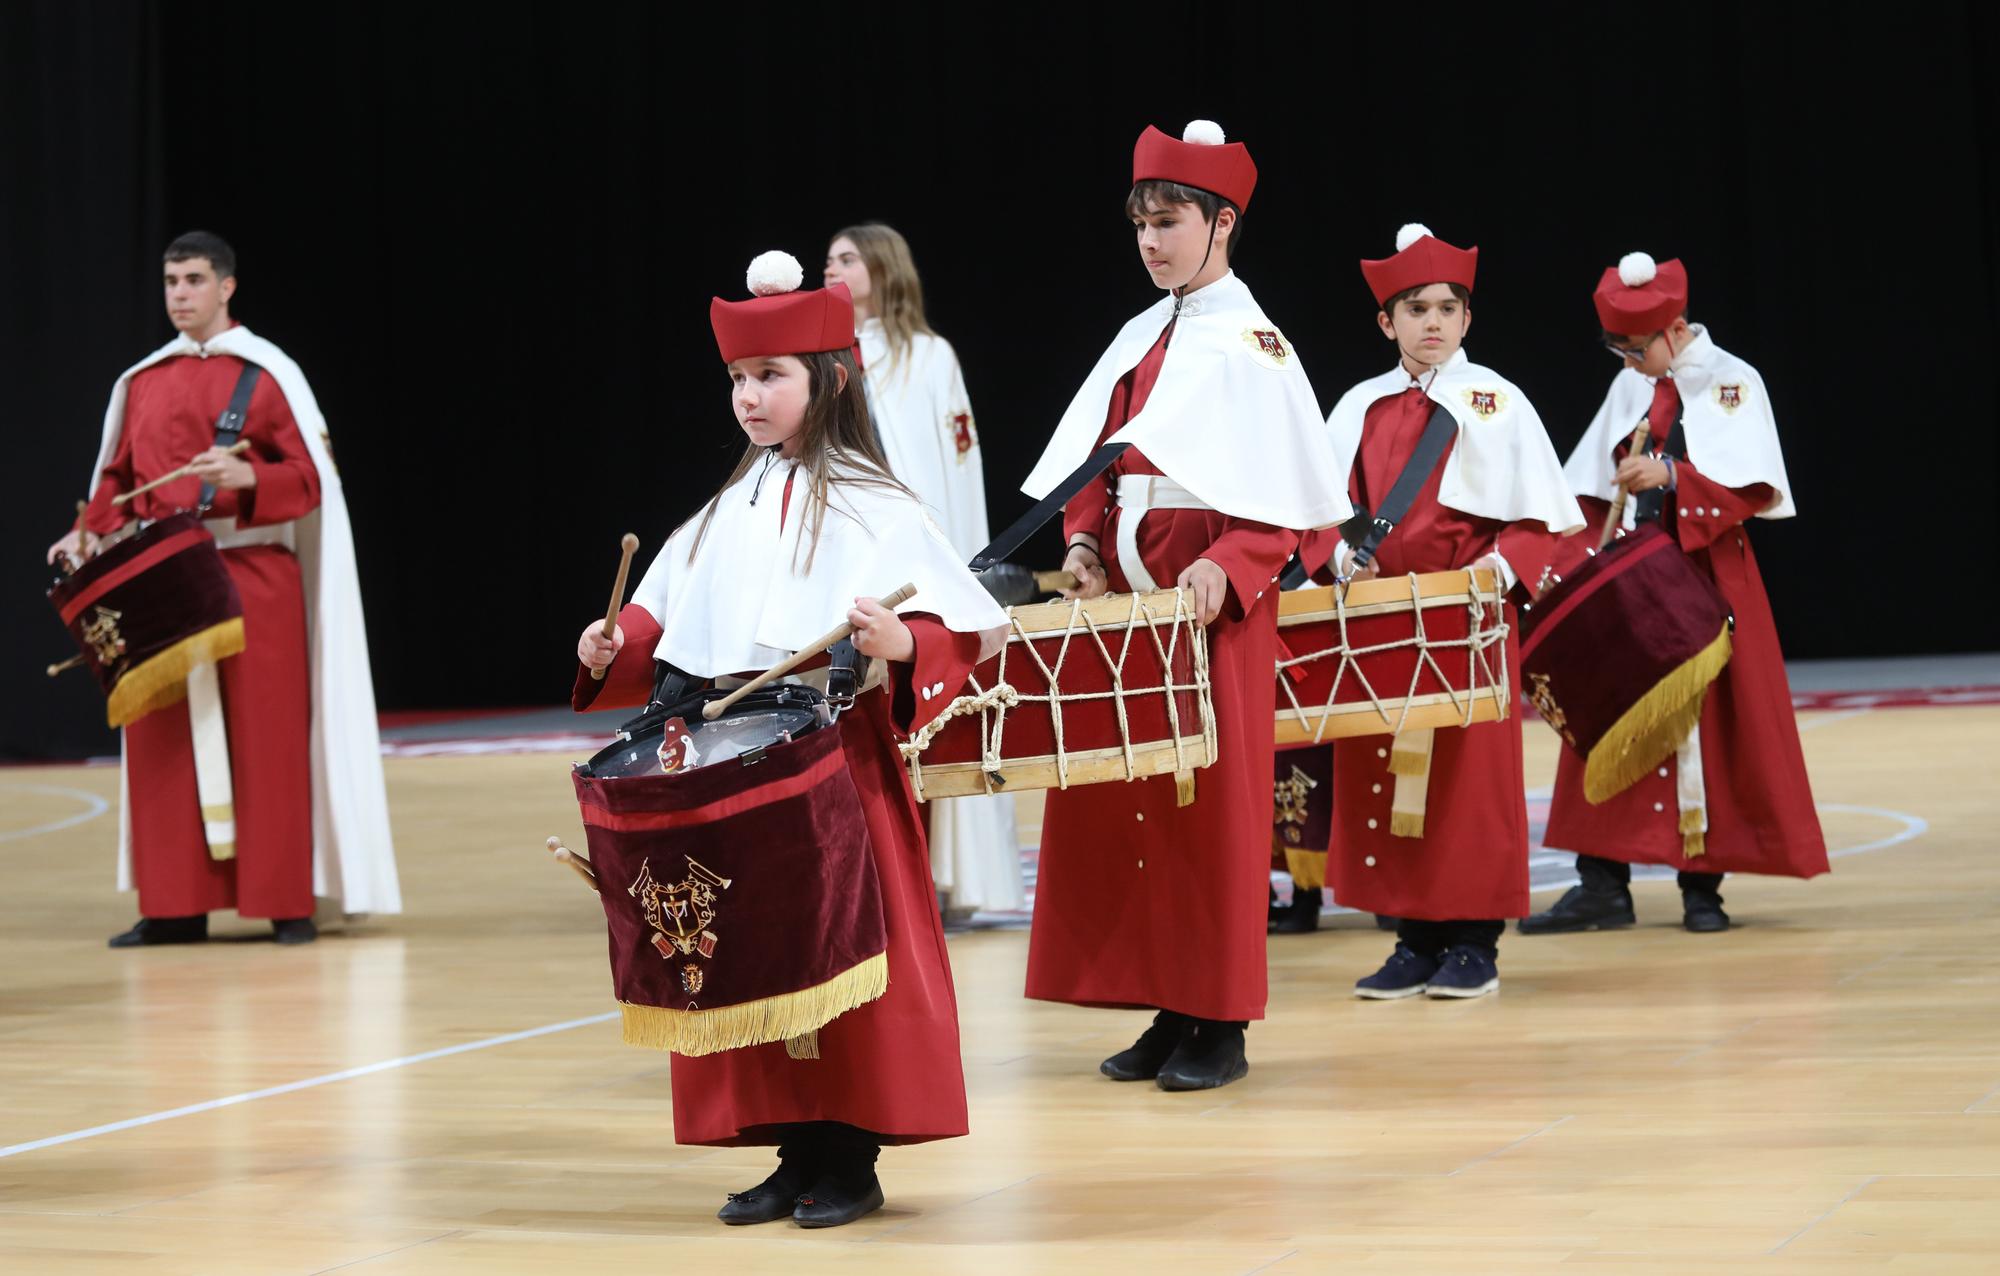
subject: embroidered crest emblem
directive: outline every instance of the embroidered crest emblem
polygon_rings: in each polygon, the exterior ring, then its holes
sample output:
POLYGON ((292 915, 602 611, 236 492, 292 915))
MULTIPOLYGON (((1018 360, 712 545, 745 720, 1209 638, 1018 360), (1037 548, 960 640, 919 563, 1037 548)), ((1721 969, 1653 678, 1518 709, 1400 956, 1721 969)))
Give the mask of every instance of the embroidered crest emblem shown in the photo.
POLYGON ((1468 407, 1483 420, 1490 419, 1501 411, 1506 402, 1506 393, 1496 390, 1483 390, 1469 389, 1463 392, 1468 407))
POLYGON ((977 441, 973 429, 973 418, 969 412, 958 412, 947 416, 947 424, 951 431, 959 463, 963 464, 977 441))
POLYGON ((1302 830, 1307 818, 1307 804, 1309 792, 1319 784, 1294 764, 1288 778, 1275 783, 1275 821, 1282 826, 1282 835, 1287 845, 1298 846, 1302 840, 1302 830))
MULTIPOLYGON (((640 901, 646 923, 656 931, 651 941, 664 959, 670 959, 676 950, 683 956, 712 957, 720 940, 709 927, 715 919, 719 891, 728 889, 734 882, 688 858, 689 875, 678 883, 662 884, 650 873, 650 858, 643 860, 639 874, 628 887, 628 895, 640 901)), ((681 971, 682 984, 691 993, 699 990, 699 968, 690 964, 681 971)))
POLYGON ((1528 692, 1529 698, 1539 715, 1573 748, 1578 746, 1574 734, 1567 726, 1565 713, 1560 709, 1549 687, 1549 676, 1545 674, 1530 674, 1529 679, 1531 686, 1528 692))
POLYGON ((1242 338, 1250 348, 1253 358, 1261 365, 1272 369, 1281 370, 1288 366, 1292 354, 1281 332, 1275 329, 1246 329, 1241 334, 1242 338))
POLYGON ((1724 412, 1733 413, 1742 406, 1742 393, 1743 387, 1741 383, 1718 383, 1715 388, 1716 403, 1724 412))
POLYGON ((81 627, 81 636, 95 651, 100 665, 110 667, 125 655, 127 645, 117 624, 123 612, 98 605, 93 607, 91 619, 81 627))

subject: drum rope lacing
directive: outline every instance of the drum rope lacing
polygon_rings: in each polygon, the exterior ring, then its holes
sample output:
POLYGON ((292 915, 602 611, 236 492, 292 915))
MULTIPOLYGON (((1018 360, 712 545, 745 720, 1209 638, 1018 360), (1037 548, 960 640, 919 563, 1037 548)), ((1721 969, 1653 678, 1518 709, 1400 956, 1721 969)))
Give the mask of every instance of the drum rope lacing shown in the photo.
POLYGON ((1475 676, 1483 671, 1492 698, 1504 707, 1508 684, 1506 647, 1509 625, 1503 620, 1488 628, 1484 623, 1489 610, 1498 611, 1502 600, 1498 590, 1483 594, 1474 573, 1468 570, 1466 609, 1471 617, 1467 638, 1431 641, 1424 627, 1425 602, 1415 573, 1408 575, 1415 633, 1407 638, 1360 647, 1350 646, 1345 591, 1333 591, 1338 641, 1334 646, 1276 662, 1278 681, 1302 729, 1313 725, 1284 674, 1287 669, 1338 654, 1342 658, 1314 728, 1313 743, 1319 743, 1335 713, 1336 698, 1349 668, 1384 724, 1392 723, 1381 697, 1358 666, 1358 658, 1401 648, 1417 647, 1419 656, 1390 732, 1399 734, 1404 729, 1426 667, 1432 670, 1448 699, 1464 715, 1460 725, 1471 725, 1474 702, 1483 693, 1475 676), (1462 647, 1467 652, 1466 689, 1462 694, 1450 684, 1433 653, 1462 647), (1498 646, 1497 671, 1488 656, 1489 649, 1498 646))
POLYGON ((1052 667, 1035 644, 1055 637, 1053 630, 1032 635, 1025 630, 1013 608, 1007 609, 1011 633, 999 655, 993 687, 983 688, 970 677, 973 694, 958 696, 898 750, 911 765, 913 788, 920 798, 924 792, 919 755, 951 719, 976 712, 981 715, 981 766, 988 794, 996 791, 992 778, 1008 764, 1001 754, 1008 711, 1029 703, 1049 705, 1059 789, 1069 787, 1069 756, 1065 741, 1063 703, 1111 699, 1115 713, 1126 780, 1140 777, 1126 704, 1129 698, 1158 694, 1164 699, 1175 758, 1175 772, 1191 769, 1178 705, 1180 694, 1197 696, 1203 747, 1209 763, 1217 756, 1216 730, 1211 701, 1202 693, 1211 687, 1205 628, 1192 622, 1190 590, 1178 589, 1171 617, 1153 611, 1145 594, 1133 593, 1115 660, 1095 619, 1079 599, 1073 599, 1052 667), (1112 679, 1110 690, 1065 693, 1060 682, 1080 619, 1112 679), (1135 630, 1144 627, 1160 664, 1162 681, 1156 686, 1127 688, 1124 677, 1135 630), (1007 661, 1017 641, 1037 668, 1049 689, 1045 696, 1023 693, 1007 681, 1007 661), (1171 673, 1184 627, 1190 634, 1191 682, 1175 683, 1171 673), (1164 644, 1157 631, 1164 622, 1172 634, 1164 644))

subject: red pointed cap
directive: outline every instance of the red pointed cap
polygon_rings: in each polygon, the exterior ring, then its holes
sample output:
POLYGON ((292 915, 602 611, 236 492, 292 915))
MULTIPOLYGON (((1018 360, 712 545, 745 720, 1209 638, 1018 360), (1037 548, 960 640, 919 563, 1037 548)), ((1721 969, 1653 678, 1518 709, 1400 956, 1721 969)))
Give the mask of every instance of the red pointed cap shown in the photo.
POLYGON ((1629 253, 1615 266, 1605 270, 1592 296, 1603 330, 1626 335, 1648 334, 1663 330, 1686 311, 1689 288, 1686 270, 1678 258, 1657 264, 1645 253, 1629 253))
POLYGON ((788 254, 768 251, 752 261, 746 280, 754 297, 733 302, 713 297, 710 310, 711 325, 724 363, 746 358, 767 357, 849 349, 855 342, 854 312, 849 290, 845 284, 798 292, 804 274, 799 262, 788 254))
POLYGON ((1433 236, 1427 227, 1413 223, 1403 226, 1397 237, 1398 253, 1386 259, 1361 261, 1360 266, 1365 279, 1379 305, 1386 305, 1389 299, 1405 291, 1438 283, 1456 284, 1472 292, 1479 249, 1459 249, 1433 236))
POLYGON ((1179 141, 1149 125, 1134 144, 1132 184, 1150 180, 1164 180, 1204 190, 1222 197, 1241 211, 1246 211, 1257 180, 1257 170, 1244 143, 1225 141, 1221 128, 1210 121, 1198 120, 1190 123, 1179 141))

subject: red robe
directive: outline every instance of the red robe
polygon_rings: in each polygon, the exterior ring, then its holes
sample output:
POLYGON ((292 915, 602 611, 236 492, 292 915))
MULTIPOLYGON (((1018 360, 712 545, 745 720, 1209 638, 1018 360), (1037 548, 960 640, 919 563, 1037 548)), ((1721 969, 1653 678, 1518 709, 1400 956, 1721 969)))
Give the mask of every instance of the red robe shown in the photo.
MULTIPOLYGON (((1200 1018, 1228 1021, 1262 1019, 1267 999, 1266 918, 1275 684, 1277 576, 1298 541, 1294 532, 1205 510, 1153 510, 1144 517, 1136 539, 1146 571, 1166 588, 1198 557, 1222 567, 1230 584, 1222 612, 1207 630, 1220 761, 1196 773, 1197 801, 1179 808, 1172 776, 1048 792, 1026 980, 1028 997, 1086 1005, 1167 1009, 1200 1018)), ((1113 465, 1108 483, 1088 485, 1065 510, 1065 539, 1084 531, 1098 536, 1113 591, 1130 589, 1116 555, 1118 511, 1112 498, 1117 475, 1161 473, 1134 448, 1113 465)), ((1170 328, 1113 391, 1100 443, 1140 411, 1164 364, 1170 328)))
MULTIPOLYGON (((142 917, 187 916, 232 908, 247 918, 300 918, 313 914, 310 744, 311 698, 306 612, 299 563, 286 547, 265 545, 223 550, 222 559, 243 601, 246 650, 218 664, 230 755, 236 837, 236 858, 218 862, 209 857, 200 810, 187 705, 183 702, 153 712, 124 728, 133 873, 142 917)), ((195 506, 201 482, 191 476, 157 488, 118 508, 110 499, 174 469, 213 445, 215 421, 228 404, 244 363, 233 356, 175 356, 132 377, 118 447, 101 475, 86 518, 90 529, 106 535, 133 519, 152 520, 195 506)), ((318 473, 276 379, 265 375, 256 384, 243 434, 258 483, 249 489, 217 491, 207 518, 234 519, 238 528, 264 527, 300 518, 319 506, 318 473)))
MULTIPOLYGON (((780 1042, 695 1057, 670 1056, 676 1142, 719 1146, 774 1145, 784 1140, 781 1124, 836 1120, 873 1132, 886 1144, 907 1144, 965 1135, 968 1124, 955 995, 922 824, 894 736, 914 730, 950 702, 978 662, 980 635, 950 631, 930 615, 904 614, 917 643, 913 663, 891 663, 889 685, 863 694, 838 722, 842 751, 864 807, 882 897, 888 940, 888 991, 880 998, 842 1015, 817 1031, 820 1059, 790 1059, 780 1042), (913 688, 941 682, 952 692, 921 702, 913 688)), ((573 692, 574 708, 640 706, 650 695, 659 624, 644 608, 629 604, 619 616, 626 643, 600 683, 580 667, 573 692)))
MULTIPOLYGON (((1333 834, 1326 874, 1336 902, 1362 911, 1416 920, 1494 920, 1528 913, 1528 846, 1520 719, 1517 713, 1502 721, 1435 731, 1422 838, 1393 836, 1390 813, 1396 778, 1388 771, 1389 736, 1365 736, 1337 741, 1333 747, 1333 834)), ((1439 490, 1454 438, 1405 516, 1382 544, 1376 558, 1382 576, 1464 569, 1498 549, 1520 577, 1536 580, 1556 540, 1539 522, 1511 524, 1467 514, 1440 503, 1439 490)), ((1418 389, 1379 399, 1367 411, 1349 489, 1357 508, 1377 508, 1414 451, 1435 404, 1418 389)), ((1517 622, 1510 604, 1507 663, 1512 701, 1518 701, 1518 649, 1511 630, 1517 622)))
MULTIPOLYGON (((1829 871, 1826 847, 1808 781, 1775 622, 1745 528, 1771 499, 1769 486, 1729 489, 1702 475, 1690 457, 1675 464, 1676 489, 1666 494, 1661 525, 1723 593, 1736 617, 1731 660, 1708 692, 1699 725, 1707 826, 1704 855, 1686 858, 1678 822, 1676 758, 1670 757, 1641 780, 1602 804, 1591 805, 1583 795, 1584 760, 1572 749, 1561 750, 1545 845, 1632 863, 1654 863, 1700 873, 1750 872, 1806 878, 1829 871)), ((1676 383, 1662 378, 1648 415, 1656 441, 1667 438, 1678 404, 1676 383)), ((1601 527, 1609 508, 1604 500, 1581 497, 1590 526, 1601 527)), ((1622 439, 1614 453, 1622 457, 1627 447, 1622 439)))

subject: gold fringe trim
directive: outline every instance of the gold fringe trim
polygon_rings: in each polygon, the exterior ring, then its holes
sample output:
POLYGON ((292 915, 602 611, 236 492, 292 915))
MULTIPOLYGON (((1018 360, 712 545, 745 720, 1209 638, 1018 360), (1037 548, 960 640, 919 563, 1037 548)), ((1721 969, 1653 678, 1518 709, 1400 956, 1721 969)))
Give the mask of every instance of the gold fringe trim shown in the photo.
POLYGON ((817 1030, 795 1037, 786 1038, 784 1044, 788 1057, 797 1060, 818 1060, 821 1056, 819 1047, 817 1030))
POLYGON ((108 726, 120 728, 154 711, 184 700, 188 673, 196 665, 218 663, 245 650, 243 618, 236 617, 184 638, 126 672, 112 689, 107 702, 108 726))
POLYGON ((1183 808, 1190 806, 1196 801, 1196 776, 1193 770, 1175 771, 1176 793, 1176 806, 1183 808))
POLYGON ((1390 831, 1393 836, 1408 838, 1423 838, 1425 817, 1423 812, 1391 811, 1390 831))
POLYGON ((1428 751, 1405 751, 1392 748, 1389 759, 1388 769, 1391 774, 1401 777, 1422 777, 1427 773, 1430 759, 1428 751))
POLYGON ((1704 812, 1698 809, 1681 811, 1679 818, 1679 830, 1683 837, 1683 849, 1684 857, 1691 858, 1699 857, 1705 854, 1705 823, 1704 812))
POLYGON ((1286 847, 1284 853, 1288 869, 1297 889, 1315 890, 1325 888, 1326 882, 1327 852, 1304 850, 1286 847))
POLYGON ((735 1005, 706 1009, 678 1010, 621 1002, 624 1040, 627 1044, 694 1056, 802 1037, 813 1032, 844 1013, 883 996, 888 986, 887 952, 877 954, 815 987, 735 1005))
POLYGON ((1584 782, 1585 796, 1591 803, 1602 803, 1629 787, 1676 750, 1699 722, 1706 690, 1730 660, 1733 648, 1727 623, 1711 643, 1657 683, 1611 727, 1588 754, 1584 782))

